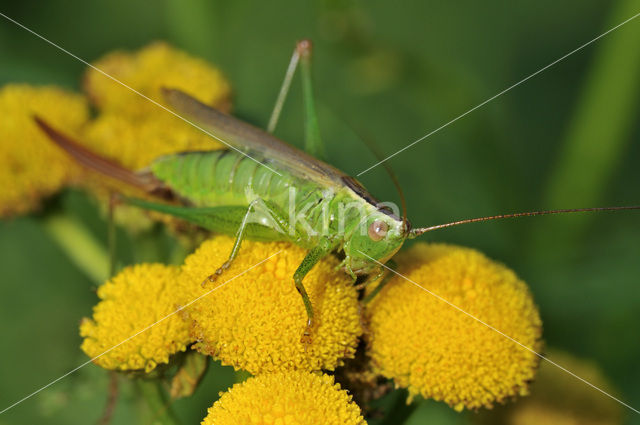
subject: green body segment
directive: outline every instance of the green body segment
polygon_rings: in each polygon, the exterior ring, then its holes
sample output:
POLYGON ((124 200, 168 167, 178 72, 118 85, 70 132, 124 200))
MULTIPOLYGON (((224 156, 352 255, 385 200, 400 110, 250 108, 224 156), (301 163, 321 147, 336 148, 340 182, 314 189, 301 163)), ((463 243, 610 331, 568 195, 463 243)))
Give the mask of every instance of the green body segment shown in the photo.
POLYGON ((271 230, 268 240, 289 240, 307 248, 315 246, 322 237, 334 238, 336 244, 343 241, 337 235, 348 233, 359 224, 356 218, 360 216, 356 208, 345 209, 345 205, 360 205, 363 209, 373 208, 348 188, 337 186, 333 187, 282 171, 280 176, 250 158, 232 150, 215 150, 202 152, 187 152, 160 157, 150 167, 153 174, 183 200, 194 207, 203 208, 219 207, 232 209, 234 214, 227 214, 229 225, 221 229, 218 221, 211 230, 234 234, 242 218, 252 201, 260 199, 268 204, 269 208, 294 228, 287 225, 283 228, 274 224, 272 218, 259 210, 253 215, 253 230, 248 230, 247 237, 263 241, 266 229, 255 229, 258 225, 271 230), (345 224, 343 231, 339 232, 340 216, 345 224), (304 219, 297 223, 290 223, 297 216, 304 219))

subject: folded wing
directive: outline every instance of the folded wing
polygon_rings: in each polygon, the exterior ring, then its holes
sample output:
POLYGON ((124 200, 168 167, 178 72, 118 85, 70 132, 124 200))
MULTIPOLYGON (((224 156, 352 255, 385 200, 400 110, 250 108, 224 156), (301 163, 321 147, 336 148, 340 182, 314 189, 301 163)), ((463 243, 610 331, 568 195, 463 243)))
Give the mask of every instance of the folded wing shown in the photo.
POLYGON ((342 185, 342 178, 346 176, 343 172, 280 140, 268 133, 256 127, 225 114, 204 104, 180 90, 164 88, 163 94, 168 104, 175 112, 224 144, 235 150, 239 151, 264 164, 276 171, 284 170, 297 176, 320 182, 342 185))

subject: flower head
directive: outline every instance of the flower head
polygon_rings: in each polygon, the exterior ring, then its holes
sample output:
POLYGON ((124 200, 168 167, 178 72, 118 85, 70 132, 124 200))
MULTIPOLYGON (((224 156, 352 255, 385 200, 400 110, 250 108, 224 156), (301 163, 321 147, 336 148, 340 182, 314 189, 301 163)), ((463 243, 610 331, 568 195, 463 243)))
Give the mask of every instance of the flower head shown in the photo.
POLYGON ((93 68, 89 68, 85 76, 84 87, 92 102, 103 112, 114 112, 134 118, 157 114, 160 110, 163 117, 169 117, 168 113, 153 103, 131 90, 131 88, 154 101, 164 104, 160 89, 167 87, 179 89, 192 95, 209 105, 227 108, 231 92, 229 84, 220 72, 205 61, 194 57, 163 42, 155 42, 135 52, 115 51, 94 62, 95 67, 128 86, 126 87, 93 68))
MULTIPOLYGON (((84 127, 82 140, 93 152, 110 159, 131 170, 136 171, 143 169, 160 156, 184 151, 217 149, 223 146, 217 140, 167 111, 161 93, 163 87, 179 88, 207 104, 225 110, 229 108, 230 85, 218 70, 203 60, 195 58, 164 43, 158 42, 132 53, 119 51, 108 54, 93 65, 124 83, 127 87, 107 77, 95 69, 89 68, 85 76, 84 87, 89 97, 99 110, 98 116, 84 127)), ((106 205, 109 192, 115 191, 137 197, 145 197, 137 191, 129 194, 130 188, 123 187, 120 183, 93 173, 83 177, 82 184, 106 205)), ((121 205, 116 209, 115 221, 132 230, 149 228, 154 220, 161 219, 162 215, 155 213, 142 213, 136 208, 121 205)))
POLYGON ((243 424, 268 425, 314 425, 318 424, 335 425, 362 425, 366 424, 357 405, 351 401, 351 397, 335 383, 331 376, 297 371, 261 375, 235 385, 209 408, 207 417, 202 421, 202 425, 220 425, 243 424))
POLYGON ((101 155, 116 161, 128 169, 136 171, 148 166, 152 161, 163 155, 186 151, 220 149, 222 146, 217 140, 173 116, 162 116, 162 111, 142 117, 136 118, 115 113, 103 113, 87 125, 83 133, 83 138, 93 151, 101 155))
MULTIPOLYGON (((621 405, 614 400, 601 394, 574 377, 560 371, 556 366, 543 361, 535 381, 532 385, 530 396, 509 408, 506 413, 504 423, 510 425, 534 425, 544 423, 552 423, 556 425, 612 425, 621 423, 622 416, 621 405)), ((547 354, 549 358, 556 362, 597 387, 603 389, 609 393, 615 393, 607 379, 596 365, 563 352, 552 351, 547 354)))
POLYGON ((89 356, 96 359, 93 362, 106 369, 151 371, 159 364, 168 362, 169 356, 179 351, 184 351, 190 342, 188 325, 177 310, 183 295, 178 292, 179 268, 160 264, 139 264, 124 269, 117 275, 98 289, 98 295, 101 300, 94 308, 93 319, 83 319, 80 328, 80 334, 84 339, 81 348, 89 356))
POLYGON ((538 362, 537 355, 504 336, 508 336, 535 351, 540 350, 541 320, 526 285, 510 270, 472 249, 440 244, 416 244, 408 251, 398 256, 400 267, 399 272, 416 284, 395 275, 368 306, 370 338, 370 353, 376 370, 386 377, 393 378, 397 385, 408 388, 411 397, 418 395, 444 401, 456 409, 489 407, 510 397, 527 393, 527 384, 534 377, 538 362), (485 323, 484 325, 441 299, 447 301, 485 323), (499 330, 503 335, 486 325, 499 330))
POLYGON ((306 322, 306 315, 302 300, 295 288, 293 274, 305 255, 305 250, 290 243, 262 243, 245 241, 232 265, 217 282, 202 289, 201 282, 225 262, 233 246, 233 239, 221 236, 204 242, 197 251, 186 259, 183 268, 182 282, 192 291, 192 298, 211 292, 186 309, 194 324, 192 330, 197 349, 237 368, 246 370, 254 374, 295 369, 310 370, 333 369, 340 364, 340 359, 353 356, 361 330, 356 290, 344 273, 336 270, 337 260, 331 257, 325 258, 316 265, 303 281, 312 303, 315 313, 312 343, 307 346, 300 341, 306 322), (223 281, 231 278, 227 285, 223 281))
POLYGON ((0 152, 0 216, 25 213, 36 208, 43 197, 53 194, 69 181, 79 170, 60 149, 51 143, 34 122, 33 115, 37 115, 75 135, 88 118, 88 107, 83 97, 54 87, 36 87, 20 84, 13 84, 0 88, 0 133, 2 137, 0 152))
POLYGON ((84 137, 96 152, 117 161, 122 165, 134 171, 142 168, 161 155, 189 150, 209 150, 221 147, 219 142, 166 110, 157 104, 165 105, 160 90, 165 87, 181 89, 209 105, 220 108, 228 108, 230 92, 229 84, 218 70, 204 61, 193 57, 158 41, 134 53, 114 52, 95 62, 95 66, 127 85, 127 88, 90 67, 85 77, 85 90, 101 113, 87 128, 84 137))

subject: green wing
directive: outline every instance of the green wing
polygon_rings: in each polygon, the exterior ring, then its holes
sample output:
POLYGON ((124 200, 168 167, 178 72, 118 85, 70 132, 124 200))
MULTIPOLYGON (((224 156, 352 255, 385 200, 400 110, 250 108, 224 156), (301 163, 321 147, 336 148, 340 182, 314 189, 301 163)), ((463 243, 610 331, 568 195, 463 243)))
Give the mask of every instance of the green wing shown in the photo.
POLYGON ((170 106, 179 114, 189 120, 214 137, 228 146, 245 154, 277 171, 283 169, 299 177, 327 184, 343 184, 342 178, 346 176, 343 172, 278 139, 265 131, 216 110, 202 103, 184 92, 174 89, 163 89, 163 95, 170 106))

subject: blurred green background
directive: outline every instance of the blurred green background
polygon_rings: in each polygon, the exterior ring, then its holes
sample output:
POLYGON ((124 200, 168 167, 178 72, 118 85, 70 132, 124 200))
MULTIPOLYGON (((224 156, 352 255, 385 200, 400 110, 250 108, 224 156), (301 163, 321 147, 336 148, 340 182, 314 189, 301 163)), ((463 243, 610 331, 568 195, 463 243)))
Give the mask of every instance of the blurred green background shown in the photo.
MULTIPOLYGON (((349 129, 347 123, 376 140, 383 152, 389 155, 639 12, 640 0, 608 1, 465 2, 408 1, 400 5, 378 0, 360 1, 269 2, 188 0, 86 2, 77 0, 47 1, 1 2, 1 11, 89 62, 116 48, 138 48, 153 40, 163 39, 220 67, 234 87, 234 113, 255 124, 265 126, 296 39, 307 37, 315 41, 315 80, 322 133, 333 164, 354 176, 377 161, 349 129)), ((638 101, 640 94, 640 18, 636 19, 390 160, 402 184, 413 225, 429 225, 464 218, 526 210, 640 204, 640 133, 638 101)), ((640 408, 640 211, 575 216, 550 216, 471 225, 430 233, 426 239, 472 246, 509 265, 530 285, 541 312, 547 344, 595 361, 613 382, 621 399, 640 408)), ((0 222, 0 410, 87 360, 79 349, 78 322, 95 304, 95 284, 66 257, 45 230, 42 218, 35 216, 0 222)), ((0 416, 0 424, 85 424, 97 421, 106 398, 107 373, 89 365, 0 416)), ((0 83, 56 84, 77 90, 84 65, 6 20, 0 18, 0 83)), ((185 423, 198 423, 218 393, 233 383, 234 373, 214 365, 196 396, 175 405, 185 423)), ((50 206, 78 216, 104 244, 107 226, 85 196, 70 191, 50 206)), ((295 144, 302 141, 302 104, 297 80, 276 134, 295 144)), ((424 401, 407 423, 460 424, 469 420, 445 407, 424 401)), ((381 166, 359 177, 378 198, 398 201, 397 194, 381 166)), ((112 423, 133 423, 133 393, 125 386, 112 423)), ((121 246, 125 261, 141 261, 137 246, 121 246)), ((640 423, 640 416, 626 409, 626 424, 640 423)), ((157 247, 158 257, 168 256, 166 245, 157 247)))

